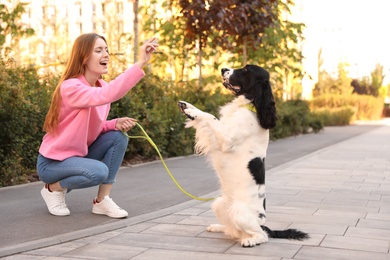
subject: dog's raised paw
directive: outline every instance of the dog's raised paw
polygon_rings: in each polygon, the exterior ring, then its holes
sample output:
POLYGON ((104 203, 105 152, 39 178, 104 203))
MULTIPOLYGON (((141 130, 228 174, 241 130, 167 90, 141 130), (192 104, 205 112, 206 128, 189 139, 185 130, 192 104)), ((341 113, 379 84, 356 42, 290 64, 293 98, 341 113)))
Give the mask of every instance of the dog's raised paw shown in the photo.
POLYGON ((197 108, 189 103, 188 103, 184 101, 179 101, 178 104, 178 106, 180 110, 183 114, 187 116, 187 118, 192 119, 190 120, 195 120, 196 116, 191 114, 189 111, 190 110, 197 110, 197 108))

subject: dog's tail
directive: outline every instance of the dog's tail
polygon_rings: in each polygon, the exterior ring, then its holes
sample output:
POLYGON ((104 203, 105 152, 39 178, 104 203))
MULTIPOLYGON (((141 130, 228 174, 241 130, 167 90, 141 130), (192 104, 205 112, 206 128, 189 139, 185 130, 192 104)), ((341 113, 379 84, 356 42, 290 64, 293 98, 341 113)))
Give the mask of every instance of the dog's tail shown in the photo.
POLYGON ((266 226, 262 226, 262 228, 266 233, 267 231, 268 236, 272 238, 285 239, 304 240, 310 238, 310 236, 306 233, 295 229, 279 230, 272 230, 266 226))

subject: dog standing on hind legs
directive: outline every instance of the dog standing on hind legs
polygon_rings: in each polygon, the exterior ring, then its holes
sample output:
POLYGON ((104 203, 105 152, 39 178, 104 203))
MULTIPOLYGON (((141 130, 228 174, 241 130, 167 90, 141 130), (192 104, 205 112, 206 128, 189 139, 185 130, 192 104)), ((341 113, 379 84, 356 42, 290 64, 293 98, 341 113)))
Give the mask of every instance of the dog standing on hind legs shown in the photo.
POLYGON ((233 92, 236 97, 233 101, 221 107, 219 119, 212 115, 203 111, 184 101, 178 101, 179 109, 187 116, 186 128, 192 127, 196 129, 195 140, 195 149, 197 153, 206 155, 219 178, 221 194, 212 204, 212 210, 221 224, 210 225, 207 230, 211 232, 222 232, 231 237, 238 239, 243 247, 251 247, 268 241, 268 237, 275 238, 283 238, 301 240, 309 238, 308 234, 294 229, 274 231, 265 226, 266 216, 265 173, 265 159, 269 141, 269 130, 275 126, 277 121, 275 102, 271 89, 269 73, 261 67, 254 65, 248 65, 240 69, 229 69, 225 68, 221 70, 224 86, 233 92))

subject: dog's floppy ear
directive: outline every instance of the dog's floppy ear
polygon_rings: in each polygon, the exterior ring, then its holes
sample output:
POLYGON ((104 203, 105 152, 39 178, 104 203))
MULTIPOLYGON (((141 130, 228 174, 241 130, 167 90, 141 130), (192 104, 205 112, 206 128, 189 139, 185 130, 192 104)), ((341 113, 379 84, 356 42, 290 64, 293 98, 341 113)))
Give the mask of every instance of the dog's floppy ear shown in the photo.
POLYGON ((274 97, 272 93, 271 85, 269 79, 262 79, 255 84, 257 84, 256 88, 258 88, 258 95, 255 96, 253 103, 256 108, 258 118, 261 126, 265 129, 270 129, 276 126, 277 118, 275 103, 274 97))

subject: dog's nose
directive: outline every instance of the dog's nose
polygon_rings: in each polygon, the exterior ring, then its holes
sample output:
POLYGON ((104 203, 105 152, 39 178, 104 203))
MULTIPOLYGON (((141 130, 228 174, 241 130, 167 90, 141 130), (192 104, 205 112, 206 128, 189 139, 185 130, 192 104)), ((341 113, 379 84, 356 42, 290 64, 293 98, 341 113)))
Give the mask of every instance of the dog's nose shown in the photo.
POLYGON ((222 68, 221 71, 222 75, 226 72, 230 70, 226 68, 222 68))

